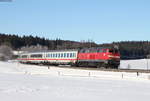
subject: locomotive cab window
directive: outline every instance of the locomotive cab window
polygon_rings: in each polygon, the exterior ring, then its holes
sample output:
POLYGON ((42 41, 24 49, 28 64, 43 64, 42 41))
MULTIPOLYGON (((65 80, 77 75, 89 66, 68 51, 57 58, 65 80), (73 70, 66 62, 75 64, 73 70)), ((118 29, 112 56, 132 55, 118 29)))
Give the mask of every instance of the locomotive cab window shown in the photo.
POLYGON ((120 52, 116 49, 110 49, 109 52, 112 53, 117 53, 120 52))
POLYGON ((87 53, 87 49, 82 49, 81 48, 80 53, 87 53))
POLYGON ((109 52, 112 53, 114 52, 113 49, 110 49, 109 52))
POLYGON ((90 49, 89 52, 92 53, 96 53, 97 51, 97 50, 93 48, 94 49, 90 49))

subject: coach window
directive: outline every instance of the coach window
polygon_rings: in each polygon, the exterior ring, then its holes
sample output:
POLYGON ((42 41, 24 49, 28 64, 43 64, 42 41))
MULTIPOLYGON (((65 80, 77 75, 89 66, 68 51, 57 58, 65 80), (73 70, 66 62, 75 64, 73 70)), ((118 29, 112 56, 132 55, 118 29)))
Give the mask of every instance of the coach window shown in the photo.
POLYGON ((74 53, 72 53, 72 57, 74 57, 74 53))
POLYGON ((69 53, 67 53, 67 57, 69 57, 69 53))
POLYGON ((72 53, 72 57, 74 57, 74 53, 72 53))
POLYGON ((61 53, 61 57, 63 57, 63 53, 61 53))
POLYGON ((33 58, 36 56, 32 55, 30 56, 33 58))
POLYGON ((76 57, 76 55, 77 54, 73 53, 73 57, 76 57))
POLYGON ((58 53, 58 58, 60 58, 60 53, 58 53))
POLYGON ((72 57, 72 53, 70 53, 70 57, 72 57))
POLYGON ((38 57, 41 58, 42 58, 42 54, 39 54, 38 57))

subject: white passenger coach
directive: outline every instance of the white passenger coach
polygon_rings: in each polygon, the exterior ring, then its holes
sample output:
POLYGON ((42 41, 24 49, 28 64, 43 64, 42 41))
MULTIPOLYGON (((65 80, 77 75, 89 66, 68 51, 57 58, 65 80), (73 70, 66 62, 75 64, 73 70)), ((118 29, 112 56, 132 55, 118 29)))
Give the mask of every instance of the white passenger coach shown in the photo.
POLYGON ((52 64, 56 65, 63 64, 71 64, 71 65, 75 64, 77 60, 78 50, 56 50, 54 51, 38 52, 34 52, 24 53, 20 54, 19 58, 18 59, 20 62, 25 63, 33 63, 38 64, 42 63, 47 64, 52 64))

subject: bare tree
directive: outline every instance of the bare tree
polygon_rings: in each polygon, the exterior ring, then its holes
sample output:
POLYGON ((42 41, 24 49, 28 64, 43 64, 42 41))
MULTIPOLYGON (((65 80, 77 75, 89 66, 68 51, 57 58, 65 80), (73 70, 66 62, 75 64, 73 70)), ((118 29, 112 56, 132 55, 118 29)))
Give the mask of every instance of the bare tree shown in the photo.
POLYGON ((20 50, 23 51, 34 52, 39 51, 43 51, 48 50, 48 47, 46 46, 42 46, 38 44, 35 46, 31 45, 33 46, 26 46, 21 48, 20 50))
POLYGON ((6 45, 1 45, 0 48, 0 60, 4 60, 3 61, 11 59, 13 55, 12 48, 6 45))

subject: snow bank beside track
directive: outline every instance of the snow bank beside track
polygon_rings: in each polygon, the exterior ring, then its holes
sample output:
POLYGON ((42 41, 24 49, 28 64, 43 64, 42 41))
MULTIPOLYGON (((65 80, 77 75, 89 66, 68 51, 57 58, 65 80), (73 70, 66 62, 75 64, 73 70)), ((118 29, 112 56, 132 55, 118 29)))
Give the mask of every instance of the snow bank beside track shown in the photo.
POLYGON ((121 60, 120 65, 120 67, 118 68, 123 69, 137 69, 146 70, 150 70, 150 59, 139 59, 135 60, 121 60))
POLYGON ((64 76, 81 77, 93 77, 100 78, 115 79, 132 80, 150 80, 150 74, 148 73, 138 73, 134 72, 130 73, 126 72, 112 72, 108 71, 92 70, 75 69, 69 68, 63 68, 55 66, 46 66, 30 65, 22 64, 15 62, 11 63, 5 62, 0 62, 0 73, 13 73, 29 75, 45 75, 49 74, 47 75, 60 76, 64 76))

